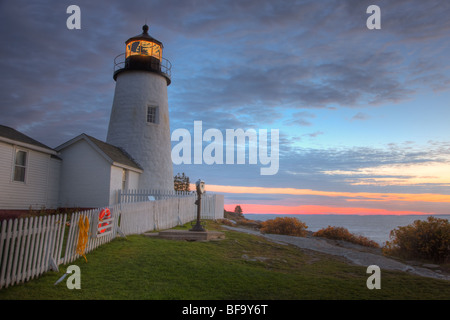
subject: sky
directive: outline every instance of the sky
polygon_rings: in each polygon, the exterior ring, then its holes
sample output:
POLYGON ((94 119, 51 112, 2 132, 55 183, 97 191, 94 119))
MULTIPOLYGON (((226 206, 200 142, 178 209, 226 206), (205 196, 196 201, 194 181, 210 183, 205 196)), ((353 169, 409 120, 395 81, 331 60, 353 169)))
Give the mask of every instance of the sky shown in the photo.
MULTIPOLYGON (((261 132, 275 130, 279 133, 279 162, 276 174, 261 175, 261 168, 267 167, 259 157, 257 163, 231 164, 174 164, 174 174, 184 172, 192 181, 205 180, 207 192, 224 193, 226 209, 233 210, 238 203, 245 213, 392 214, 450 214, 450 2, 446 1, 393 0, 389 1, 276 1, 254 0, 208 1, 196 0, 174 1, 74 1, 0 0, 0 34, 3 41, 0 50, 0 124, 12 127, 53 148, 84 132, 105 141, 114 93, 113 59, 125 51, 125 40, 142 32, 144 23, 149 24, 149 34, 164 44, 163 56, 172 63, 172 81, 168 89, 171 131, 185 129, 194 134, 194 121, 201 121, 203 130, 217 129, 225 135, 227 129, 255 130, 260 148, 261 132), (65 10, 74 3, 81 9, 81 29, 67 29, 66 22, 70 15, 65 10), (381 11, 381 29, 369 29, 366 24, 372 13, 365 12, 370 5, 377 5, 381 11)), ((275 136, 269 135, 269 153, 274 150, 275 136)), ((201 146, 204 150, 210 142, 204 140, 201 146)), ((180 142, 172 141, 172 148, 180 142)))

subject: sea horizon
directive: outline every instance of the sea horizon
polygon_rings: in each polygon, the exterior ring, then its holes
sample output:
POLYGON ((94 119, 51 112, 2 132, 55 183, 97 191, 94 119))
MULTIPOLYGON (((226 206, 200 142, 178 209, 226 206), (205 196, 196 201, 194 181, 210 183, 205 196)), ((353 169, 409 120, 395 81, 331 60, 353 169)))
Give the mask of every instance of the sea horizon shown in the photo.
POLYGON ((408 225, 412 223, 416 220, 425 220, 431 216, 442 219, 446 219, 450 221, 450 214, 430 215, 432 214, 422 215, 413 214, 409 215, 373 214, 266 214, 268 213, 261 214, 245 213, 244 216, 249 219, 263 221, 285 216, 294 217, 303 222, 308 226, 308 230, 314 232, 329 226, 343 227, 347 229, 352 233, 357 235, 361 235, 375 241, 380 245, 384 245, 386 241, 390 241, 390 232, 399 227, 408 225))

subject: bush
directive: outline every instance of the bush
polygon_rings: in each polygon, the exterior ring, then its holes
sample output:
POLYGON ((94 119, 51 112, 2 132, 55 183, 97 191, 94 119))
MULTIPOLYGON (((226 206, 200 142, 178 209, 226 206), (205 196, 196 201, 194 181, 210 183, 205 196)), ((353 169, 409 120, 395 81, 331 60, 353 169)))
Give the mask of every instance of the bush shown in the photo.
POLYGON ((267 233, 287 235, 305 237, 307 233, 306 229, 308 228, 305 223, 302 222, 295 218, 291 217, 279 217, 274 219, 273 219, 262 222, 260 231, 263 233, 267 233))
POLYGON ((225 225, 229 226, 233 226, 236 224, 234 223, 228 219, 218 219, 218 222, 225 225))
POLYGON ((247 219, 237 220, 237 225, 249 228, 258 229, 262 228, 261 227, 261 223, 262 222, 253 220, 247 219))
POLYGON ((429 216, 426 221, 418 220, 409 225, 396 228, 390 232, 390 237, 391 241, 387 241, 383 251, 387 254, 394 255, 408 259, 419 259, 430 260, 436 263, 445 263, 450 262, 450 224, 448 220, 429 216))
POLYGON ((378 243, 363 236, 351 234, 346 228, 342 227, 337 227, 327 226, 329 227, 319 230, 312 235, 318 237, 323 237, 329 239, 346 241, 360 245, 377 248, 379 247, 378 243))

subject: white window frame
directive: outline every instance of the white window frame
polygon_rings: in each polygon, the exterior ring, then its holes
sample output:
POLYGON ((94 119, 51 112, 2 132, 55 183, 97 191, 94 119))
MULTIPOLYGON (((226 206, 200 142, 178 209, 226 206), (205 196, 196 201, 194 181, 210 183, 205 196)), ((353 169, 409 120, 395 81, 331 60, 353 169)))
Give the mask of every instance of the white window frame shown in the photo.
POLYGON ((155 105, 148 105, 146 111, 146 120, 147 124, 158 124, 159 122, 159 107, 155 105), (154 114, 152 111, 152 116, 150 113, 150 110, 154 110, 154 114), (150 115, 151 115, 151 118, 153 119, 150 119, 150 115), (149 120, 153 120, 154 121, 149 121, 149 120))
POLYGON ((12 180, 13 182, 22 183, 26 183, 27 179, 28 169, 28 162, 30 151, 19 148, 15 148, 14 150, 13 163, 12 176, 12 180), (16 161, 18 152, 24 152, 25 154, 25 163, 24 165, 20 165, 16 164, 16 161), (24 168, 23 182, 22 180, 16 180, 16 167, 24 168))
POLYGON ((121 186, 122 190, 126 190, 127 189, 128 179, 128 170, 124 169, 122 169, 122 182, 121 186))

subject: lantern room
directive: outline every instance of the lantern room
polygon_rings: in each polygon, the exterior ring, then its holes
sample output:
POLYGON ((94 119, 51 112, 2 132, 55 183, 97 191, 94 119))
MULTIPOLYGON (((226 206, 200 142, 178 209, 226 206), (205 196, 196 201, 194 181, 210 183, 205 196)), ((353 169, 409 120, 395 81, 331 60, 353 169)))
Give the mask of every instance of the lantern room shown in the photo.
POLYGON ((113 77, 115 81, 119 73, 128 70, 137 70, 155 72, 160 74, 166 78, 168 86, 170 83, 170 74, 171 66, 170 62, 162 57, 163 44, 148 34, 149 26, 145 25, 142 27, 143 33, 129 39, 125 42, 126 46, 126 52, 116 57, 115 62, 114 75, 113 77))

